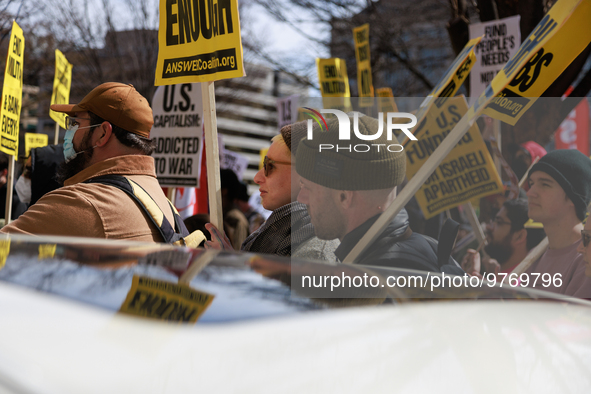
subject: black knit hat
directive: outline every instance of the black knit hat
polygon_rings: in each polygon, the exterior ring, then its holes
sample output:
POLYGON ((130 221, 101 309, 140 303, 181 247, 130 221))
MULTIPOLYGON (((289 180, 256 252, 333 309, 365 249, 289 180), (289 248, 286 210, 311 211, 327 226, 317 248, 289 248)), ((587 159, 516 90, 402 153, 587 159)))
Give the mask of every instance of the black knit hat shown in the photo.
POLYGON ((587 207, 591 201, 591 159, 579 151, 566 149, 553 151, 544 156, 534 165, 530 171, 530 176, 536 171, 541 171, 551 176, 562 188, 568 197, 574 204, 577 217, 581 220, 585 219, 587 207))
MULTIPOLYGON (((308 141, 307 136, 299 143, 296 159, 296 170, 299 175, 315 183, 337 190, 372 190, 392 188, 402 183, 405 177, 406 159, 405 155, 394 134, 392 140, 388 140, 386 131, 384 126, 380 138, 373 140, 364 140, 356 136, 354 129, 354 114, 348 114, 350 125, 351 136, 350 140, 339 140, 339 125, 337 117, 327 120, 328 131, 322 130, 316 123, 313 128, 313 139, 308 141), (332 145, 333 149, 320 149, 332 145)), ((358 118, 358 132, 363 135, 375 135, 379 127, 379 120, 361 114, 358 118)))

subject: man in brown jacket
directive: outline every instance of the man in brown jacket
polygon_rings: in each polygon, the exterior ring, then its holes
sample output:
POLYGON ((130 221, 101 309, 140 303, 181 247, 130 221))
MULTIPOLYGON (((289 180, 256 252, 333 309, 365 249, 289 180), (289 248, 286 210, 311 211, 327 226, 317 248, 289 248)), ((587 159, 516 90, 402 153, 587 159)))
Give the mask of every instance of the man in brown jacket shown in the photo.
POLYGON ((118 188, 98 183, 84 183, 94 178, 104 175, 122 175, 140 185, 158 205, 170 223, 174 226, 173 213, 157 181, 152 153, 154 146, 149 138, 153 120, 152 111, 146 99, 137 92, 132 85, 111 82, 102 84, 94 89, 78 104, 52 105, 50 109, 69 115, 64 143, 65 164, 61 168, 58 175, 64 180, 64 186, 45 195, 18 219, 1 229, 0 232, 45 235, 74 236, 156 242, 163 242, 162 237, 149 217, 130 196, 118 188))

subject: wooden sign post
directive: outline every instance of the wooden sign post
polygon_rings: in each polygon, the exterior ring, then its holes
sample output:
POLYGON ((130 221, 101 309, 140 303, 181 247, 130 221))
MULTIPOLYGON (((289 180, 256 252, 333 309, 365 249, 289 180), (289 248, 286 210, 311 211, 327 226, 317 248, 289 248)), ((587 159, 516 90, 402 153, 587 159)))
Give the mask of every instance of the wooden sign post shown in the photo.
POLYGON ((219 150, 217 134, 217 120, 215 108, 215 99, 214 82, 204 82, 201 85, 204 108, 204 132, 205 144, 207 151, 206 160, 210 217, 211 223, 215 225, 220 231, 223 231, 223 215, 221 199, 221 179, 219 175, 219 150))

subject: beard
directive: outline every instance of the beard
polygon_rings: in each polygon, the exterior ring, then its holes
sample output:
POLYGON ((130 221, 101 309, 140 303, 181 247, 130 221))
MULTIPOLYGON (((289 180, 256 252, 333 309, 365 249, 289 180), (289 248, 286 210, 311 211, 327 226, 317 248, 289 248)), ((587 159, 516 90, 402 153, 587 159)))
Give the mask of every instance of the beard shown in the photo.
POLYGON ((77 156, 73 158, 73 159, 66 163, 65 162, 61 163, 57 170, 56 180, 63 185, 64 181, 72 177, 77 174, 81 171, 86 168, 92 157, 95 149, 92 149, 90 140, 92 133, 88 133, 83 139, 81 148, 77 156))
POLYGON ((492 258, 496 260, 500 264, 505 263, 512 255, 514 251, 510 241, 512 234, 508 234, 501 242, 494 243, 490 243, 484 247, 485 252, 492 258))
POLYGON ((329 227, 322 225, 318 225, 320 226, 315 226, 314 229, 316 237, 322 240, 332 240, 340 237, 341 235, 339 231, 335 231, 335 230, 329 227))
POLYGON ((339 215, 335 215, 334 213, 324 213, 316 215, 310 214, 310 208, 311 207, 307 206, 308 212, 310 215, 310 220, 313 226, 316 237, 322 240, 331 240, 339 238, 345 234, 342 234, 345 225, 340 219, 339 215))

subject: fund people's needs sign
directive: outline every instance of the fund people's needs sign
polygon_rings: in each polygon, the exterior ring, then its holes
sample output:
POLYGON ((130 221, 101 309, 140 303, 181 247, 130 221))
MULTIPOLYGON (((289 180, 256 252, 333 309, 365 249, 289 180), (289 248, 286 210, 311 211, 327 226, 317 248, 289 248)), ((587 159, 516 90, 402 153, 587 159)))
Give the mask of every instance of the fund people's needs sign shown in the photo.
MULTIPOLYGON (((420 206, 426 218, 432 217, 446 210, 457 206, 472 199, 502 192, 502 183, 477 126, 473 125, 455 147, 420 188, 415 195, 420 206)), ((468 109, 465 97, 447 98, 440 108, 433 107, 414 134, 418 140, 405 146, 407 158, 407 176, 410 180, 415 175, 468 109)))
POLYGON ((474 119, 482 110, 482 113, 510 124, 515 125, 520 118, 559 76, 568 66, 591 42, 591 30, 588 25, 591 18, 591 0, 558 0, 532 32, 523 42, 516 55, 511 58, 505 66, 497 75, 469 111, 469 118, 474 119))
POLYGON ((517 53, 521 42, 520 27, 520 16, 518 15, 506 18, 482 23, 470 24, 469 29, 471 38, 482 37, 480 43, 475 47, 476 61, 470 74, 470 96, 476 100, 507 62, 512 57, 517 53))
POLYGON ((154 116, 154 124, 150 134, 156 143, 156 149, 152 155, 155 161, 156 172, 160 186, 175 187, 198 187, 201 165, 203 130, 203 109, 201 91, 199 84, 163 85, 155 91, 152 105, 154 116))
MULTIPOLYGON (((62 52, 56 49, 55 52, 55 73, 53 85, 53 90, 51 100, 51 105, 56 104, 68 104, 70 92, 72 75, 72 64, 70 64, 65 56, 62 52)), ((50 117, 59 124, 62 128, 66 128, 65 121, 67 114, 50 110, 49 113, 50 117)))
POLYGON ((213 81, 217 80, 244 76, 243 56, 237 0, 160 0, 159 50, 155 82, 155 86, 184 83, 213 81))
POLYGON ((0 151, 13 156, 18 155, 19 130, 19 126, 22 102, 23 72, 24 49, 25 41, 23 32, 16 22, 13 22, 11 34, 8 49, 8 53, 5 71, 0 112, 1 123, 0 136, 0 151))

